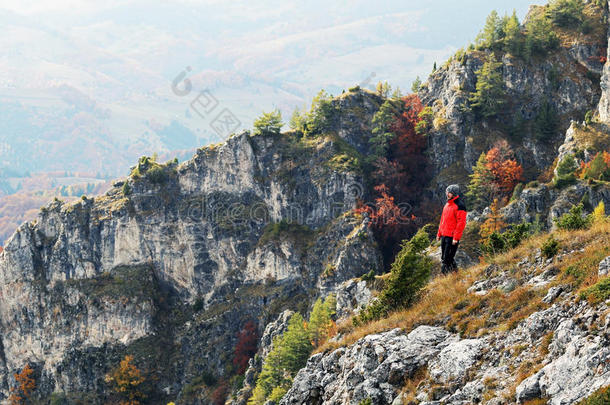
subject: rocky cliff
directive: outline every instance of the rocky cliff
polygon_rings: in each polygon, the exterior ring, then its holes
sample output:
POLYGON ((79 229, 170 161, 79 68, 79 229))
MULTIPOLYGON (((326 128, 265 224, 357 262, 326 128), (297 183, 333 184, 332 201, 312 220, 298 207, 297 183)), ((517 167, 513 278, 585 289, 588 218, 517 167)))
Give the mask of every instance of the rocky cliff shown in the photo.
POLYGON ((492 264, 475 266, 458 275, 435 280, 427 288, 420 303, 360 331, 347 332, 325 351, 313 355, 297 375, 292 386, 279 404, 474 404, 545 403, 558 405, 577 403, 610 384, 610 322, 608 303, 607 277, 610 256, 599 260, 609 253, 608 224, 576 237, 567 233, 560 236, 561 252, 547 259, 537 246, 544 238, 530 241, 526 246, 496 258, 492 264), (600 279, 599 283, 587 289, 579 288, 585 277, 600 279))
MULTIPOLYGON (((106 195, 65 204, 57 200, 42 209, 35 221, 21 225, 8 242, 0 256, 1 394, 6 398, 14 383, 13 374, 29 363, 35 370, 38 398, 48 398, 54 391, 71 398, 87 397, 90 402, 102 402, 109 391, 103 377, 126 354, 132 354, 150 375, 149 402, 156 403, 178 398, 182 403, 197 402, 203 376, 212 375, 217 380, 229 373, 237 333, 248 320, 254 320, 261 330, 286 307, 305 312, 312 299, 334 290, 341 282, 381 268, 381 258, 374 239, 364 219, 350 214, 357 198, 364 198, 361 173, 332 165, 338 150, 361 147, 358 130, 349 130, 344 136, 320 137, 309 143, 296 137, 277 134, 236 134, 222 144, 200 149, 193 158, 179 165, 173 162, 161 164, 142 157, 128 178, 117 182, 106 195)), ((359 105, 361 118, 342 117, 356 127, 365 126, 378 104, 377 97, 363 93, 344 96, 340 103, 359 105)))
MULTIPOLYGON (((262 338, 233 403, 246 403, 273 338, 286 329, 290 311, 308 312, 316 297, 337 294, 337 316, 347 318, 373 297, 372 290, 358 277, 383 270, 382 255, 366 217, 353 213, 357 200, 369 201, 369 182, 360 163, 369 153, 373 117, 385 100, 381 95, 356 88, 330 100, 335 114, 325 122, 327 131, 309 137, 297 132, 237 133, 221 144, 200 148, 189 161, 160 163, 144 157, 104 195, 67 204, 57 200, 42 208, 36 220, 20 226, 0 254, 0 395, 5 401, 16 382, 14 374, 30 364, 36 384, 33 403, 105 403, 117 401, 104 377, 130 354, 146 376, 142 389, 148 403, 209 404, 212 390, 235 377, 233 358, 238 333, 251 320, 262 338)), ((608 228, 597 228, 589 233, 560 236, 563 251, 553 258, 542 257, 540 236, 524 249, 510 252, 493 263, 472 266, 458 276, 439 277, 425 290, 430 294, 414 309, 375 324, 370 330, 342 331, 327 348, 312 356, 282 400, 283 404, 511 403, 545 399, 554 404, 574 403, 610 382, 607 302, 589 299, 583 285, 595 285, 607 278, 608 228)), ((559 158, 571 152, 582 162, 608 146, 609 67, 599 59, 609 41, 595 26, 589 33, 562 39, 560 46, 544 57, 528 61, 503 52, 501 68, 506 107, 497 117, 481 119, 466 107, 469 95, 476 89, 477 73, 490 51, 471 50, 455 56, 431 75, 418 94, 435 114, 426 152, 434 178, 425 191, 441 201, 445 185, 458 181, 464 186, 479 155, 498 139, 509 139, 529 181, 552 169, 559 158), (549 137, 541 139, 531 126, 544 107, 555 111, 558 123, 549 137), (587 110, 600 112, 596 122, 580 124, 587 110)), ((501 212, 507 222, 535 221, 537 217, 550 228, 553 220, 585 196, 591 206, 603 200, 610 207, 609 186, 579 182, 562 190, 543 180, 531 184, 501 212)), ((608 18, 606 10, 595 17, 598 23, 608 18)), ((486 212, 473 214, 471 220, 484 219, 486 212)))

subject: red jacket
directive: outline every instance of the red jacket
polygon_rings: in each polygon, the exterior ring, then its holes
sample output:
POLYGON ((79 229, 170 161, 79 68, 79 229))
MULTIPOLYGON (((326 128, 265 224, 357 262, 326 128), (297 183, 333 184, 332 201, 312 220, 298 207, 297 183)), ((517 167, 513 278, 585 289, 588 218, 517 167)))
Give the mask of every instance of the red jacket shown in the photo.
POLYGON ((444 206, 437 235, 438 237, 445 236, 449 236, 456 240, 460 240, 461 236, 466 224, 466 216, 467 214, 465 206, 459 197, 457 196, 447 201, 448 202, 444 206))

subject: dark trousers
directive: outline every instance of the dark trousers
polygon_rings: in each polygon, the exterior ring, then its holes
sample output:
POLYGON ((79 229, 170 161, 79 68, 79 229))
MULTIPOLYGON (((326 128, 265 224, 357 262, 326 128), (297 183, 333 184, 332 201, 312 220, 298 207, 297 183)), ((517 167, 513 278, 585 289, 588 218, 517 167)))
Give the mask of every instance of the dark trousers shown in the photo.
POLYGON ((452 242, 452 237, 446 236, 441 236, 441 250, 442 272, 445 273, 457 270, 457 265, 454 259, 459 245, 459 241, 454 245, 452 242))

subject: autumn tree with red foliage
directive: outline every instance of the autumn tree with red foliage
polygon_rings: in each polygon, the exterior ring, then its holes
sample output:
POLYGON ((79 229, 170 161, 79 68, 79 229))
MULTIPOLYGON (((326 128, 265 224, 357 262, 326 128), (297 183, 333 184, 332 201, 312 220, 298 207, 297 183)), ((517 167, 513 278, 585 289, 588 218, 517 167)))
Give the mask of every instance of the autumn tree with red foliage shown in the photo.
POLYGON ((35 381, 32 376, 33 372, 34 372, 30 365, 26 364, 22 371, 14 374, 15 379, 17 383, 17 386, 11 388, 11 394, 9 398, 10 405, 19 405, 28 403, 31 395, 36 386, 35 381))
POLYGON ((237 367, 237 374, 243 374, 247 368, 249 359, 253 357, 257 351, 258 333, 256 325, 253 321, 248 321, 244 326, 243 330, 238 333, 238 340, 234 350, 233 364, 237 367))
POLYGON ((370 220, 369 224, 372 228, 377 240, 381 244, 386 265, 392 262, 388 260, 394 257, 401 241, 409 237, 417 228, 414 215, 409 213, 411 206, 405 203, 396 204, 393 197, 389 195, 388 187, 383 184, 375 187, 375 191, 382 195, 375 200, 375 204, 363 204, 360 200, 355 211, 358 214, 367 214, 370 220))
POLYGON ((507 141, 500 140, 486 153, 482 153, 470 176, 471 180, 466 194, 472 206, 477 209, 483 209, 497 198, 499 206, 503 206, 508 200, 514 188, 522 179, 523 170, 514 157, 514 153, 507 141))
POLYGON ((510 195, 517 183, 522 180, 523 169, 514 158, 514 154, 511 147, 506 140, 500 140, 494 144, 494 147, 487 152, 487 166, 491 172, 494 178, 494 182, 504 197, 510 195))
POLYGON ((426 134, 417 133, 415 128, 421 120, 420 115, 424 108, 416 93, 403 98, 404 105, 401 113, 397 115, 389 129, 396 135, 389 141, 388 155, 381 157, 374 162, 375 171, 371 174, 376 185, 384 184, 388 189, 388 193, 393 196, 399 201, 414 204, 418 201, 419 191, 428 181, 427 160, 423 152, 427 146, 426 134))
MULTIPOLYGON (((428 162, 424 152, 427 146, 427 131, 431 126, 434 114, 431 108, 425 108, 416 93, 399 99, 387 99, 373 119, 372 149, 370 178, 373 184, 375 203, 365 205, 361 202, 356 211, 362 213, 367 212, 377 240, 382 247, 386 270, 398 251, 402 240, 410 238, 418 228, 412 207, 418 207, 424 196, 423 190, 430 180, 428 162)), ((422 221, 427 219, 422 217, 422 221)))

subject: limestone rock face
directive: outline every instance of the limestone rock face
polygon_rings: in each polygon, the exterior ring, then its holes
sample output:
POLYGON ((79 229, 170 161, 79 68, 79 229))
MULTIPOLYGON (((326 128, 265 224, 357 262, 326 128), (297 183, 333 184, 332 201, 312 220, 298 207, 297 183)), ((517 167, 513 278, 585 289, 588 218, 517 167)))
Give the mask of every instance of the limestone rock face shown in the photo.
MULTIPOLYGON (((602 65, 596 56, 606 44, 575 41, 571 46, 559 49, 540 63, 530 63, 507 54, 503 56, 501 69, 506 95, 511 101, 497 117, 501 124, 519 134, 519 141, 511 142, 519 161, 523 166, 528 176, 541 173, 552 164, 557 155, 557 149, 562 143, 571 120, 582 120, 586 111, 596 108, 601 95, 599 81, 593 77, 601 72, 602 65), (549 139, 542 140, 520 127, 521 122, 534 120, 544 103, 549 103, 557 113, 557 129, 549 139)), ((480 154, 487 151, 496 137, 511 138, 498 130, 498 125, 489 120, 477 118, 468 107, 468 98, 476 90, 477 72, 482 66, 487 54, 475 53, 465 53, 461 60, 451 59, 431 75, 418 92, 423 103, 433 108, 436 117, 434 127, 428 137, 429 144, 428 155, 432 164, 431 170, 435 180, 432 185, 435 197, 442 200, 443 190, 449 184, 456 182, 466 186, 468 177, 480 154)))
MULTIPOLYGON (((609 301, 593 305, 577 297, 568 284, 548 288, 547 283, 558 277, 557 265, 570 256, 582 254, 582 249, 562 252, 552 259, 543 259, 538 252, 508 265, 490 264, 483 272, 483 278, 474 281, 468 293, 483 296, 483 302, 511 292, 503 287, 511 278, 516 285, 529 285, 534 291, 547 289, 552 298, 543 307, 508 328, 495 328, 476 337, 463 338, 439 326, 420 325, 409 330, 394 329, 365 336, 350 345, 311 356, 306 366, 298 372, 290 389, 281 401, 281 405, 294 404, 359 404, 365 401, 375 404, 399 404, 406 400, 413 400, 421 404, 464 404, 479 403, 493 405, 508 403, 525 403, 531 400, 543 398, 553 405, 577 403, 597 390, 610 384, 610 338, 607 332, 610 320, 606 315, 609 301), (403 391, 410 379, 409 392, 403 391)), ((464 299, 474 299, 471 294, 464 299)))
POLYGON ((313 298, 335 291, 340 283, 382 267, 380 251, 364 218, 351 214, 357 198, 367 199, 361 174, 332 164, 337 142, 345 142, 353 148, 363 148, 369 119, 378 107, 378 97, 368 91, 342 97, 348 116, 338 116, 337 125, 352 125, 341 133, 339 140, 324 137, 308 144, 293 135, 239 133, 219 145, 202 148, 187 162, 160 164, 141 158, 129 177, 117 182, 105 195, 68 204, 57 200, 42 209, 35 221, 21 225, 0 253, 0 352, 0 397, 7 397, 14 373, 28 363, 35 368, 40 399, 57 390, 96 402, 103 401, 108 392, 103 376, 118 364, 124 354, 135 353, 138 363, 156 370, 157 382, 150 394, 162 404, 178 398, 181 403, 195 403, 203 399, 184 394, 183 388, 208 373, 221 378, 231 363, 238 332, 250 319, 258 325, 259 333, 286 308, 306 312, 313 298))
POLYGON ((504 219, 508 223, 535 222, 537 215, 541 226, 547 230, 553 228, 553 220, 568 212, 572 205, 577 204, 584 198, 588 201, 588 206, 584 209, 589 212, 602 200, 607 208, 610 201, 610 188, 606 185, 591 186, 582 180, 574 184, 561 189, 557 189, 545 184, 538 185, 533 187, 524 189, 521 194, 520 197, 501 209, 500 211, 504 219))
POLYGON ((327 354, 318 354, 311 357, 305 368, 301 369, 294 380, 293 386, 282 399, 281 404, 304 404, 308 403, 333 404, 357 404, 369 398, 374 404, 391 404, 401 383, 422 367, 445 346, 450 334, 440 328, 421 326, 407 335, 396 329, 385 333, 366 336, 348 348, 341 348, 327 354))
MULTIPOLYGON (((607 51, 607 59, 603 67, 600 86, 602 91, 599 103, 598 109, 599 115, 601 120, 605 122, 610 122, 610 48, 607 51)), ((609 37, 608 41, 610 44, 610 30, 609 33, 609 37)))

